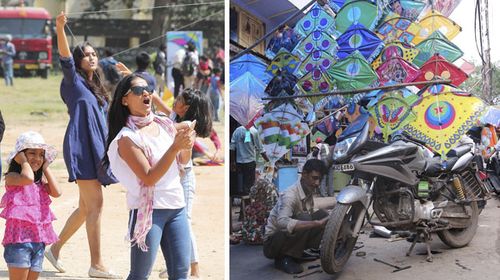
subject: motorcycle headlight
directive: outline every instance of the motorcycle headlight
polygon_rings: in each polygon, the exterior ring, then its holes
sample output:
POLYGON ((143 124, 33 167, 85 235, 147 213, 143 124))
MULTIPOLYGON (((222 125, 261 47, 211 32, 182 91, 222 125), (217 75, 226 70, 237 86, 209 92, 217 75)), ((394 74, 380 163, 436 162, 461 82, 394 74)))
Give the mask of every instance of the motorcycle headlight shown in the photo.
POLYGON ((354 142, 356 140, 357 136, 349 138, 347 138, 344 140, 340 142, 339 142, 335 145, 333 159, 336 160, 340 159, 346 156, 347 152, 354 142))
POLYGON ((48 58, 48 56, 47 52, 40 52, 38 55, 38 59, 43 60, 48 58))

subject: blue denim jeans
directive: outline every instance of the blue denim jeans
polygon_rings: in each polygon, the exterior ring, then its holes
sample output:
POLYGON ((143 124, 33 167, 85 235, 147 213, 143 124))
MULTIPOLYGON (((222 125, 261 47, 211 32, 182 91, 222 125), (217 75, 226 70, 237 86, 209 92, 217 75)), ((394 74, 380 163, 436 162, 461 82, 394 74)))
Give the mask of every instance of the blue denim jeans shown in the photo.
MULTIPOLYGON (((130 273, 127 280, 139 280, 148 279, 152 269, 160 245, 167 265, 168 273, 168 279, 173 280, 181 280, 188 279, 188 273, 190 262, 190 255, 187 253, 190 249, 190 243, 189 230, 185 208, 179 209, 153 209, 152 226, 146 238, 146 244, 149 248, 147 252, 143 252, 136 244, 131 249, 131 264, 130 273)), ((132 221, 132 228, 134 227, 138 210, 131 210, 129 217, 132 221)))
POLYGON ((6 244, 4 251, 4 258, 6 262, 8 267, 23 268, 28 268, 32 271, 37 272, 42 272, 42 265, 44 257, 45 244, 38 242, 27 242, 25 243, 20 243, 6 244))
POLYGON ((189 229, 191 240, 191 249, 190 262, 193 263, 198 262, 198 256, 196 239, 193 232, 192 227, 192 221, 191 216, 193 203, 194 199, 196 184, 196 180, 194 170, 193 168, 190 168, 181 179, 181 183, 183 187, 184 191, 184 195, 186 203, 186 212, 188 221, 189 229))
POLYGON ((2 64, 4 71, 5 86, 12 86, 13 84, 13 62, 8 62, 2 64))

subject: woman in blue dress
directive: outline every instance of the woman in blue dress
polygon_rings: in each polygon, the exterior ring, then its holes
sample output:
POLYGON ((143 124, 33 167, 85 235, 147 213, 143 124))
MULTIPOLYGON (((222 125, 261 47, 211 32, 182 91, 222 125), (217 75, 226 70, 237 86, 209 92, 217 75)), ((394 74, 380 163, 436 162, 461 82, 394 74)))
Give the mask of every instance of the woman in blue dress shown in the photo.
POLYGON ((64 76, 60 86, 61 97, 67 107, 70 118, 64 139, 63 149, 64 159, 69 175, 69 181, 77 183, 79 190, 79 206, 68 219, 59 236, 59 241, 46 250, 46 257, 57 270, 61 272, 65 270, 60 260, 60 252, 63 246, 85 222, 90 252, 90 262, 89 276, 93 277, 113 279, 119 277, 104 266, 101 254, 100 236, 101 232, 101 217, 103 205, 102 185, 108 185, 116 182, 109 169, 103 169, 100 163, 105 151, 105 144, 108 131, 106 123, 109 95, 105 90, 97 73, 98 59, 94 48, 87 42, 75 47, 71 55, 64 28, 68 19, 62 11, 56 20, 57 41, 62 71, 64 76))

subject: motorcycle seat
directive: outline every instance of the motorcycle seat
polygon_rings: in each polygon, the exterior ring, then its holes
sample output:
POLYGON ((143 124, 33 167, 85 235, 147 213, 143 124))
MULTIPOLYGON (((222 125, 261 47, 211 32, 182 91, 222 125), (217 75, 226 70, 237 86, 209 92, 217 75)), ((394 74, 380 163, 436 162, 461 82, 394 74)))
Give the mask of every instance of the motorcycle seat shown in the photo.
POLYGON ((439 175, 440 173, 447 172, 451 171, 451 170, 457 161, 458 161, 459 157, 452 157, 447 159, 446 162, 445 166, 443 166, 443 163, 440 157, 434 157, 428 160, 427 161, 427 166, 424 172, 424 175, 431 177, 435 177, 439 175))
POLYGON ((448 158, 455 157, 459 158, 460 157, 464 155, 468 152, 471 151, 471 146, 469 145, 464 145, 456 147, 448 152, 447 155, 448 158))

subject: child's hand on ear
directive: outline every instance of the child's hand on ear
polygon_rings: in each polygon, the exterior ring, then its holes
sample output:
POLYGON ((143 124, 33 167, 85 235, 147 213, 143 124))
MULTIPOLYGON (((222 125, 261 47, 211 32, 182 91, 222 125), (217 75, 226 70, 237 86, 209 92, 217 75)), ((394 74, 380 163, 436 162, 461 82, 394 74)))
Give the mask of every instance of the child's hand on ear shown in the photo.
POLYGON ((49 165, 50 164, 45 158, 43 165, 42 166, 42 170, 45 171, 49 165))
POLYGON ((24 152, 22 151, 18 153, 14 158, 15 161, 20 165, 21 165, 25 162, 27 162, 27 158, 24 152))

